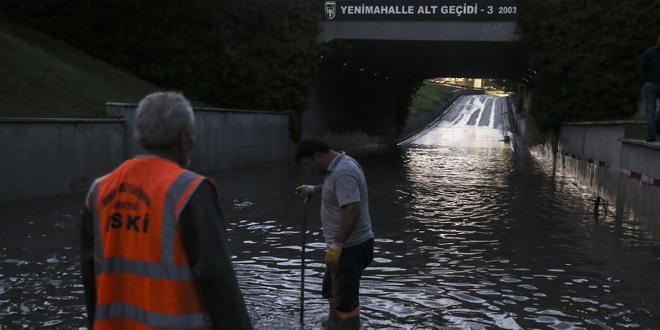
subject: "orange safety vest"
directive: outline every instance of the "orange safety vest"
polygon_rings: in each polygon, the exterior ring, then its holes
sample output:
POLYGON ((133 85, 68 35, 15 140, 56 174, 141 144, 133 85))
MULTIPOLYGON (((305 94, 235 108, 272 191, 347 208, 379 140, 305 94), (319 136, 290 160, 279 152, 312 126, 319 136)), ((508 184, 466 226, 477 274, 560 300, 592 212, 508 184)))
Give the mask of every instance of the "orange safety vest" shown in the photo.
POLYGON ((198 285, 195 280, 182 247, 180 236, 177 226, 179 215, 198 186, 206 178, 183 168, 171 161, 157 157, 146 156, 128 160, 111 173, 96 180, 91 187, 87 200, 87 206, 94 216, 94 229, 95 270, 97 294, 94 326, 94 330, 117 329, 127 330, 168 329, 211 329, 211 322, 198 285))

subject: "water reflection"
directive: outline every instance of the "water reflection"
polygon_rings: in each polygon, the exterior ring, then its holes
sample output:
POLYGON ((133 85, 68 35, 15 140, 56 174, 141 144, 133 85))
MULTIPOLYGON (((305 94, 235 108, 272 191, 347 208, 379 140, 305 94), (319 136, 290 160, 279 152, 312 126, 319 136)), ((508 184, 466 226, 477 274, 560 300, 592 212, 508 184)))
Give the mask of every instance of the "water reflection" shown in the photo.
MULTIPOLYGON (((424 138, 374 154, 358 158, 369 181, 371 211, 376 238, 374 263, 367 269, 361 285, 364 329, 653 329, 659 324, 660 288, 655 284, 660 270, 658 243, 608 218, 593 222, 591 203, 568 178, 553 174, 550 165, 533 156, 518 143, 516 148, 491 137, 507 133, 493 122, 474 130, 473 144, 465 142, 433 144, 443 133, 431 130, 424 138)), ((308 209, 304 326, 299 325, 302 199, 293 196, 293 188, 300 183, 320 183, 320 178, 293 164, 285 163, 234 169, 212 174, 222 197, 222 206, 230 226, 229 238, 235 266, 256 329, 321 329, 328 305, 320 296, 324 250, 319 218, 320 199, 311 199, 308 209)), ((0 329, 84 329, 83 305, 77 258, 77 215, 83 196, 79 195, 53 200, 19 203, 0 207, 0 216, 7 224, 0 231, 0 329)), ((499 100, 464 101, 480 112, 478 105, 498 105, 499 100)), ((489 116, 500 113, 493 106, 489 116)))
POLYGON ((73 202, 74 196, 38 201, 14 203, 0 206, 0 218, 4 222, 0 232, 0 329, 82 329, 84 324, 83 316, 82 288, 77 257, 77 219, 72 215, 77 213, 82 196, 76 195, 73 202))

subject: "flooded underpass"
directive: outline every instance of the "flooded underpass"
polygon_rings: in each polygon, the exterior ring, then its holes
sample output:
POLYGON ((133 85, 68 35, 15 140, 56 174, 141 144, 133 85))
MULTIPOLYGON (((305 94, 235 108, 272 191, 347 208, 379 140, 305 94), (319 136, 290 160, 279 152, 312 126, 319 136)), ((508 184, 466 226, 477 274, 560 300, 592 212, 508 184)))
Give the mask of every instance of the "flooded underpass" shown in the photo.
MULTIPOLYGON (((369 186, 371 214, 376 239, 374 261, 365 272, 361 286, 362 329, 660 329, 660 287, 656 283, 660 269, 660 248, 656 239, 607 218, 593 221, 593 205, 568 178, 553 173, 552 165, 531 154, 507 126, 505 99, 498 96, 482 95, 461 98, 444 116, 423 133, 400 144, 368 155, 356 156, 364 170, 369 186)), ((322 329, 328 305, 320 296, 325 249, 320 228, 318 195, 307 206, 304 324, 300 325, 301 227, 304 209, 303 200, 292 193, 298 184, 319 184, 322 178, 290 162, 231 169, 211 174, 218 186, 229 229, 230 246, 242 291, 256 329, 322 329)), ((85 329, 84 305, 78 258, 78 219, 84 193, 50 199, 0 204, 0 329, 85 329)))

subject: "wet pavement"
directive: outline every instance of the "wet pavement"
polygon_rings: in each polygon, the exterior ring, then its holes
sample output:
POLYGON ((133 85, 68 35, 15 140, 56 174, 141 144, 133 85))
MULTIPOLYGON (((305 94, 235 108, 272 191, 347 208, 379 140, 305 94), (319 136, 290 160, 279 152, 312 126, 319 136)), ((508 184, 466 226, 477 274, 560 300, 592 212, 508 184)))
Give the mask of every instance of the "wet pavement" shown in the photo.
MULTIPOLYGON (((369 184, 371 215, 376 236, 375 259, 363 276, 361 295, 363 329, 660 329, 660 286, 656 284, 660 270, 660 247, 657 238, 649 237, 629 222, 616 222, 606 217, 594 222, 592 202, 585 197, 571 179, 554 173, 550 164, 531 154, 508 129, 502 115, 507 109, 502 97, 482 95, 463 98, 431 129, 401 145, 358 157, 369 184), (514 137, 508 143, 504 141, 506 135, 514 137)), ((304 325, 300 325, 300 266, 303 200, 292 195, 297 184, 318 184, 322 178, 292 163, 276 163, 228 170, 211 174, 219 188, 223 210, 229 224, 230 247, 242 290, 256 329, 322 329, 328 305, 320 296, 324 250, 319 218, 319 198, 313 198, 307 206, 307 217, 304 325)), ((86 329, 78 259, 78 219, 84 193, 48 199, 0 205, 0 329, 86 329)))

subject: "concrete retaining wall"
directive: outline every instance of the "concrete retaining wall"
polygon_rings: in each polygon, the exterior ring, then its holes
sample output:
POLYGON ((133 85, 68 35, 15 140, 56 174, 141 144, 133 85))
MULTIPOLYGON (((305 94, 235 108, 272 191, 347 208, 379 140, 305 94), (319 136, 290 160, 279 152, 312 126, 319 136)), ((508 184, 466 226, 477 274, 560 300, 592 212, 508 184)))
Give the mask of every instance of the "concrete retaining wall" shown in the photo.
POLYGON ((639 220, 633 224, 638 226, 645 236, 656 238, 660 237, 660 165, 660 145, 647 143, 643 140, 622 139, 623 146, 621 157, 621 171, 619 175, 620 182, 618 186, 617 206, 621 208, 616 214, 621 218, 627 217, 639 220))
POLYGON ((5 119, 0 122, 0 153, 4 159, 0 162, 0 202, 33 199, 85 190, 96 177, 111 170, 124 160, 125 135, 124 130, 125 121, 120 119, 110 120, 46 119, 19 119, 9 120, 5 119))
MULTIPOLYGON (((229 168, 282 160, 289 156, 289 115, 281 113, 254 111, 231 110, 208 108, 194 108, 195 118, 197 126, 197 138, 190 169, 200 173, 204 173, 229 168)), ((127 141, 126 150, 126 157, 130 158, 142 152, 141 147, 133 140, 136 104, 107 103, 108 116, 126 119, 125 141, 127 141)))
POLYGON ((606 215, 613 216, 616 222, 641 235, 654 238, 660 237, 660 167, 660 145, 628 137, 638 135, 639 131, 645 129, 644 123, 635 121, 615 121, 611 122, 598 122, 566 123, 562 125, 558 141, 558 152, 553 155, 550 144, 538 145, 532 149, 548 161, 557 164, 556 170, 575 179, 576 183, 590 195, 594 201, 599 197, 603 199, 598 213, 603 219, 606 215))
POLYGON ((597 122, 567 123, 562 125, 559 142, 563 150, 568 153, 578 155, 583 159, 604 162, 608 164, 608 168, 617 169, 621 167, 623 143, 623 138, 630 135, 635 131, 643 127, 644 123, 625 121, 615 121, 613 122, 597 122))
MULTIPOLYGON (((108 103, 107 108, 111 119, 0 119, 0 150, 3 160, 0 164, 0 203, 49 197, 57 195, 85 191, 95 178, 109 172, 125 160, 139 154, 142 150, 133 139, 133 131, 136 105, 130 104, 108 103)), ((194 108, 198 131, 191 169, 203 174, 222 169, 284 160, 290 156, 290 144, 288 136, 288 115, 280 113, 194 108)))

